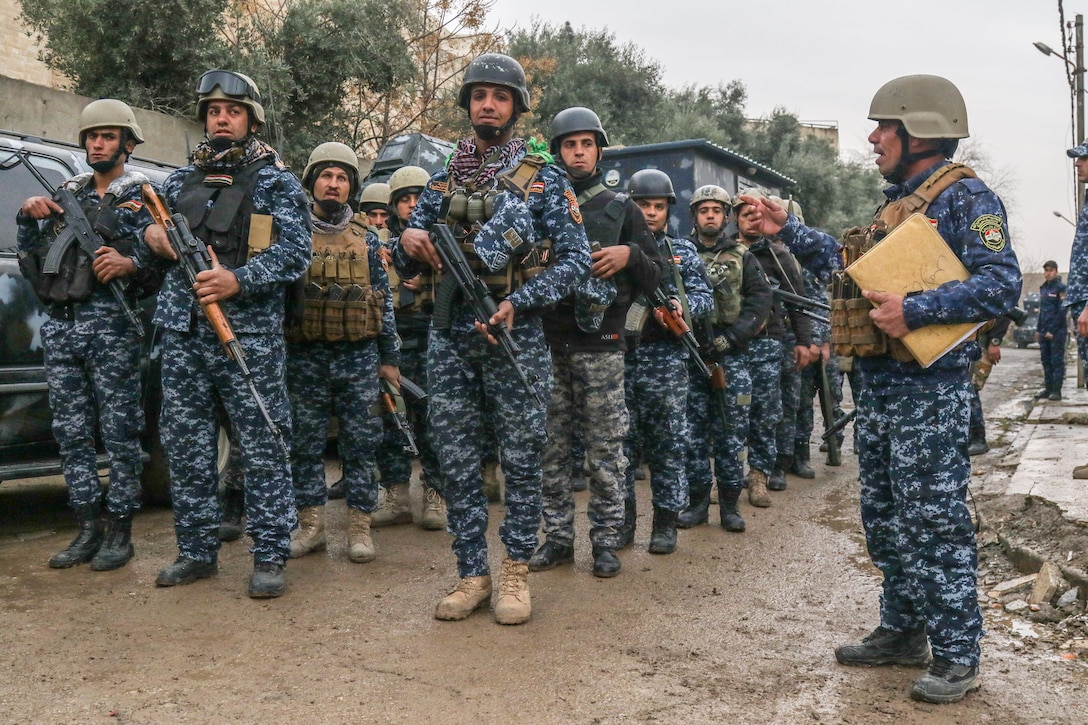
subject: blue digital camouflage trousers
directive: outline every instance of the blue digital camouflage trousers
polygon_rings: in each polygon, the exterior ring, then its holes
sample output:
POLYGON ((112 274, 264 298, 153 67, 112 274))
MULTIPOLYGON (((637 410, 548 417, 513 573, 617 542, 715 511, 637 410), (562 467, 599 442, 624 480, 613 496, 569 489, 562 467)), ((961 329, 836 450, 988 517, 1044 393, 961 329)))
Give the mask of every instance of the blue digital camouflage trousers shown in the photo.
MULTIPOLYGON (((489 575, 486 535, 488 510, 481 474, 482 442, 480 432, 489 405, 497 422, 495 428, 505 482, 505 516, 498 532, 510 559, 526 563, 535 551, 541 518, 541 456, 545 440, 546 411, 534 404, 499 347, 494 346, 474 330, 431 330, 428 352, 429 423, 432 443, 442 471, 448 515, 448 530, 454 537, 452 545, 461 578, 489 575)), ((538 318, 521 316, 510 333, 520 349, 518 359, 542 398, 548 401, 551 385, 551 359, 538 318)), ((486 443, 493 448, 496 440, 486 443)))
MULTIPOLYGON (((383 434, 376 456, 381 485, 387 488, 397 483, 409 483, 412 471, 412 456, 405 449, 406 440, 403 434, 387 417, 383 415, 383 434)), ((428 406, 427 400, 417 401, 405 392, 404 397, 409 422, 419 450, 423 483, 441 493, 443 489, 438 461, 429 439, 427 417, 428 406)), ((423 389, 427 389, 427 330, 402 334, 400 370, 401 374, 423 389)))
POLYGON ((974 531, 966 501, 970 467, 967 449, 970 385, 965 375, 963 381, 935 382, 912 389, 898 388, 875 391, 867 385, 859 394, 856 434, 860 464, 861 512, 870 558, 884 576, 879 616, 883 626, 900 632, 926 628, 934 654, 961 665, 978 665, 983 622, 977 600, 977 552, 974 531))
POLYGON ((144 415, 140 399, 140 342, 128 320, 119 314, 111 317, 102 316, 76 322, 51 319, 42 324, 41 331, 54 437, 58 443, 71 507, 77 510, 100 505, 102 490, 97 471, 95 443, 95 424, 97 416, 102 441, 110 461, 110 482, 105 502, 107 510, 118 515, 127 515, 140 507, 140 475, 142 470, 140 437, 144 429, 144 415))
POLYGON ((778 424, 782 417, 781 385, 782 349, 780 341, 769 338, 756 338, 749 343, 748 353, 752 383, 752 399, 747 434, 749 467, 769 474, 773 469, 777 454, 776 433, 778 424))
MULTIPOLYGON (((230 419, 232 430, 240 449, 244 481, 247 532, 253 538, 254 561, 284 564, 288 558, 290 533, 296 524, 290 465, 277 446, 235 361, 227 357, 213 330, 203 322, 191 333, 163 329, 162 375, 163 403, 160 421, 161 439, 169 461, 176 534, 180 556, 201 561, 215 561, 219 547, 218 530, 221 517, 216 463, 218 430, 214 399, 217 394, 230 419)), ((282 334, 237 333, 257 391, 262 396, 271 417, 283 434, 288 447, 291 442, 291 422, 285 382, 285 352, 282 334)))
POLYGON ((796 336, 791 332, 787 332, 781 343, 781 361, 780 374, 781 396, 781 416, 775 430, 776 457, 780 459, 794 455, 797 415, 801 405, 801 373, 796 368, 794 354, 796 343, 796 336))
POLYGON ((381 422, 370 412, 378 396, 378 356, 377 341, 372 339, 355 342, 310 342, 287 345, 287 382, 293 426, 291 471, 294 485, 294 500, 298 510, 326 504, 328 496, 324 459, 330 413, 338 416, 337 448, 342 466, 347 506, 371 513, 377 506, 377 485, 374 475, 374 456, 381 434, 381 422))
POLYGON ((640 345, 625 355, 625 390, 630 419, 629 431, 624 443, 624 452, 629 462, 626 473, 627 498, 635 499, 635 468, 639 459, 637 446, 641 444, 642 461, 649 466, 653 507, 681 513, 689 505, 687 476, 685 470, 687 442, 689 434, 687 422, 687 402, 688 392, 687 351, 676 341, 659 341, 640 345))
POLYGON ((691 502, 708 499, 715 478, 720 489, 740 489, 743 485, 745 452, 745 441, 752 396, 752 380, 747 352, 742 351, 724 357, 720 363, 726 375, 725 403, 724 416, 719 402, 712 397, 708 379, 694 367, 689 368, 690 382, 688 401, 688 425, 690 432, 686 469, 691 502), (711 470, 711 458, 714 462, 713 474, 711 470))
POLYGON ((590 537, 593 546, 614 549, 619 546, 618 531, 624 520, 625 477, 628 464, 623 452, 623 441, 628 429, 628 417, 623 386, 624 352, 568 352, 552 349, 553 385, 547 420, 547 441, 542 458, 543 476, 543 529, 547 538, 559 543, 572 544, 574 540, 574 502, 570 483, 574 468, 580 472, 583 459, 588 464, 590 500, 587 515, 591 524, 590 537), (576 467, 572 465, 574 432, 580 430, 585 449, 576 467))

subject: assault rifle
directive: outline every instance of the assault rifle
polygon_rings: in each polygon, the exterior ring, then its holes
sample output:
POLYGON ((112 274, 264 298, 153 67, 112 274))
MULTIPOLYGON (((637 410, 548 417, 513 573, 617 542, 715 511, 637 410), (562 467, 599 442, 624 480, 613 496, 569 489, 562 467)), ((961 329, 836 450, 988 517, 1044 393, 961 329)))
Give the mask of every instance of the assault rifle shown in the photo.
MULTIPOLYGON (((171 247, 178 258, 178 262, 191 288, 195 285, 197 275, 216 266, 205 243, 193 235, 185 217, 179 213, 171 214, 164 201, 149 184, 143 184, 142 189, 143 198, 155 223, 164 227, 171 247)), ((224 311, 218 302, 199 303, 229 357, 236 362, 264 419, 267 426, 285 459, 289 459, 290 455, 281 431, 270 415, 263 399, 257 389, 251 372, 246 361, 243 349, 237 340, 224 311)))
POLYGON ((692 359, 703 374, 709 378, 713 377, 714 373, 703 360, 700 355, 699 346, 691 329, 684 319, 682 312, 674 303, 660 288, 656 288, 649 297, 650 304, 655 310, 661 313, 664 327, 675 335, 688 350, 692 359))
POLYGON ((826 324, 830 324, 829 318, 819 314, 819 312, 830 313, 830 309, 829 305, 809 299, 809 298, 786 291, 776 286, 772 286, 772 290, 773 296, 787 305, 797 308, 805 315, 812 319, 826 324))
POLYGON ((391 382, 383 378, 380 381, 379 400, 371 414, 391 415, 395 425, 405 438, 404 450, 412 456, 419 456, 419 450, 407 418, 407 411, 402 391, 409 393, 415 400, 425 400, 426 393, 408 379, 402 376, 400 380, 401 390, 397 389, 391 382))
MULTIPOLYGON (((58 235, 50 245, 41 272, 45 274, 55 275, 60 272, 60 264, 66 252, 74 244, 93 261, 97 258, 97 250, 103 246, 109 246, 95 231, 72 191, 62 187, 54 189, 29 159, 26 150, 20 150, 13 153, 35 178, 51 195, 53 201, 64 210, 57 223, 58 235)), ((143 325, 129 303, 125 293, 125 287, 119 279, 113 279, 107 285, 126 317, 136 330, 138 336, 142 338, 145 334, 143 325)))
MULTIPOLYGON (((821 409, 825 430, 833 427, 836 423, 835 410, 835 401, 832 394, 826 363, 821 356, 817 360, 818 372, 815 379, 816 385, 820 400, 821 409)), ((827 444, 827 465, 836 467, 842 464, 841 448, 838 436, 833 433, 829 438, 825 437, 827 444)))
POLYGON ((445 223, 437 223, 432 226, 430 238, 441 260, 443 276, 436 291, 433 316, 433 323, 436 329, 447 329, 451 323, 451 306, 455 295, 460 293, 462 302, 470 307, 476 319, 487 327, 490 334, 494 336, 522 385, 534 400, 538 408, 545 409, 545 403, 517 358, 519 349, 505 324, 491 325, 489 321, 498 309, 498 305, 486 286, 472 270, 451 230, 445 223))

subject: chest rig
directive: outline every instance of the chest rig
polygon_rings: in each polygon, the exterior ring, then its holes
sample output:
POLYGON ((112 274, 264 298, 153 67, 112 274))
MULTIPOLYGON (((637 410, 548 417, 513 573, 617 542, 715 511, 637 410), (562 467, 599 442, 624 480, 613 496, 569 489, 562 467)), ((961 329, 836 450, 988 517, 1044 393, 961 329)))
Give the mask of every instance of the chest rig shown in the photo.
MULTIPOLYGON (((901 362, 912 362, 914 358, 900 340, 888 336, 873 323, 869 315, 872 305, 844 272, 839 272, 834 275, 832 289, 830 342, 837 355, 862 357, 889 355, 901 362)), ((847 230, 843 237, 844 266, 848 266, 878 243, 888 234, 914 213, 924 213, 937 197, 957 181, 977 177, 973 170, 962 164, 947 164, 936 171, 911 194, 898 200, 885 202, 878 210, 872 224, 868 228, 856 227, 847 230)))
POLYGON ((700 251, 700 256, 704 264, 713 294, 714 304, 710 316, 711 324, 718 326, 731 326, 739 318, 742 302, 741 292, 743 280, 743 262, 745 247, 739 243, 716 252, 700 251))
POLYGON ((352 219, 346 229, 337 234, 314 234, 313 239, 313 255, 310 267, 304 276, 305 288, 301 326, 288 328, 286 335, 288 342, 326 342, 355 341, 375 338, 381 333, 385 291, 372 288, 370 277, 369 248, 366 240, 367 226, 352 219))
MULTIPOLYGON (((472 179, 460 186, 449 176, 439 216, 446 221, 457 240, 471 268, 492 294, 500 300, 511 294, 527 280, 543 271, 550 260, 550 240, 542 240, 537 246, 527 243, 511 249, 511 262, 503 268, 492 272, 480 258, 472 242, 483 224, 493 216, 497 197, 503 191, 516 195, 527 202, 532 191, 542 191, 543 183, 535 180, 548 161, 535 154, 528 154, 514 167, 500 174, 493 180, 477 186, 472 179)), ((438 275, 432 272, 431 289, 438 280, 438 275)), ((487 166, 486 160, 481 169, 487 166)))
POLYGON ((251 163, 234 174, 210 174, 198 169, 187 175, 182 184, 174 209, 186 217, 194 234, 214 249, 221 264, 232 269, 241 266, 254 254, 264 251, 272 242, 271 216, 255 214, 252 200, 259 170, 273 161, 266 158, 251 163))

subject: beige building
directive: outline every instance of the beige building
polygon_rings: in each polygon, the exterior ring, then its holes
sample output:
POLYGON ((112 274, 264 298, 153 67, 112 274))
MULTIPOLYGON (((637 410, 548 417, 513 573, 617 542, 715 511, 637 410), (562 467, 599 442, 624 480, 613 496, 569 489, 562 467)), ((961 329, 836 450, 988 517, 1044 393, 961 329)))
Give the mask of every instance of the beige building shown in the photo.
POLYGON ((16 0, 0 0, 0 73, 7 77, 57 89, 65 88, 65 77, 51 71, 38 57, 39 49, 32 38, 27 36, 25 28, 19 20, 22 10, 21 4, 16 0))

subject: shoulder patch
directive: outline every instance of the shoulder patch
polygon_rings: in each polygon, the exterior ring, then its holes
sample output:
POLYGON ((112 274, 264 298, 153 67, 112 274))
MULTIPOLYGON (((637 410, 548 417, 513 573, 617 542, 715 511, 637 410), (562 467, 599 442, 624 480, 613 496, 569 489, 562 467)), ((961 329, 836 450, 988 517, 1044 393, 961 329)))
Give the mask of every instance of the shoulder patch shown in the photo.
POLYGON ((536 193, 543 194, 545 190, 545 185, 543 181, 535 181, 530 185, 529 189, 529 193, 536 193))
POLYGON ((1003 228, 1002 220, 999 216, 992 214, 983 214, 974 220, 970 226, 971 230, 978 232, 980 238, 985 246, 992 251, 999 252, 1005 248, 1006 240, 1003 228))
POLYGON ((445 194, 448 190, 448 182, 444 181, 432 180, 428 185, 428 189, 445 194))
POLYGON ((568 185, 564 192, 564 196, 569 203, 570 213, 572 220, 577 224, 582 224, 582 217, 575 193, 568 185))
POLYGON ((135 200, 129 200, 127 201, 116 204, 116 208, 129 210, 138 213, 143 208, 143 204, 139 201, 135 200))

